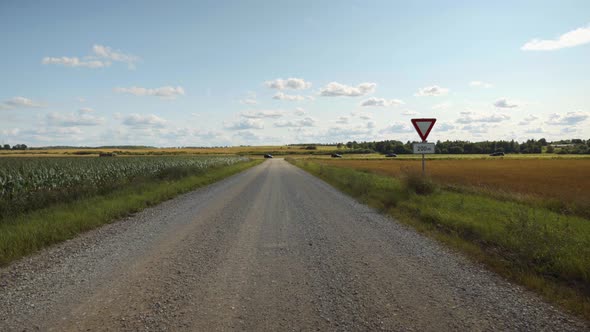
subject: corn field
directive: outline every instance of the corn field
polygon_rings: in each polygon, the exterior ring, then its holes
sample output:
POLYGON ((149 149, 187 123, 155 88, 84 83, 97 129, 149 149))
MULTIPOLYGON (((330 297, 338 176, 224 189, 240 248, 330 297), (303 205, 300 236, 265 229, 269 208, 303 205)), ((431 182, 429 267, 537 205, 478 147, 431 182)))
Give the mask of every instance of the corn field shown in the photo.
POLYGON ((28 210, 46 205, 52 201, 58 201, 76 195, 87 193, 99 193, 106 192, 138 177, 146 178, 153 177, 170 170, 179 169, 189 169, 193 171, 201 171, 211 167, 229 165, 248 160, 244 157, 176 156, 166 156, 164 157, 85 158, 0 158, 0 217, 9 215, 16 211, 28 210))

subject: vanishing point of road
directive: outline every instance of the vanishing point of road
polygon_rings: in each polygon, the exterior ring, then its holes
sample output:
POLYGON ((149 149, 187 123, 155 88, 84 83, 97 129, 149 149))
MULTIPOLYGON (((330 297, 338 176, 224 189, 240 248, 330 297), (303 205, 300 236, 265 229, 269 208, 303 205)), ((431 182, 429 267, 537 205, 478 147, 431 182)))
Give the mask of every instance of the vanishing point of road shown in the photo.
POLYGON ((273 331, 310 330, 467 331, 507 330, 522 331, 568 331, 589 329, 584 323, 550 306, 533 294, 510 283, 390 218, 357 202, 281 159, 272 159, 244 172, 100 228, 21 260, 0 270, 0 331, 40 330, 45 331, 165 331, 273 331))

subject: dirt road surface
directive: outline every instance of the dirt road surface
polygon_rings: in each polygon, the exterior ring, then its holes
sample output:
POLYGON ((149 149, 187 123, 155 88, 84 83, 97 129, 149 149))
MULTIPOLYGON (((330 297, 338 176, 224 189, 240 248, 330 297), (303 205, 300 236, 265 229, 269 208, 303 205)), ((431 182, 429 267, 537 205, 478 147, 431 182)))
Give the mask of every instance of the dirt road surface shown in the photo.
POLYGON ((244 331, 335 330, 439 331, 458 330, 571 331, 589 329, 584 323, 553 308, 531 293, 509 283, 451 251, 342 194, 328 185, 280 159, 272 159, 247 171, 91 232, 0 269, 0 331, 40 330, 45 331, 165 331, 244 331))

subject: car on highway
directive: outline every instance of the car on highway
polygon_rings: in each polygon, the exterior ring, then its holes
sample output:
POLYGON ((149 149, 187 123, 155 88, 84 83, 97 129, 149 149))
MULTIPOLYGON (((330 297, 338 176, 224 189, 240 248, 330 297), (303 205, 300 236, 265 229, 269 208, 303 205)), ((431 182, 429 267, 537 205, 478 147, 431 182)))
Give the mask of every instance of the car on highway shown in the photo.
POLYGON ((488 156, 505 156, 505 153, 503 152, 495 152, 493 153, 492 153, 488 156))
POLYGON ((264 158, 272 158, 274 157, 270 154, 264 154, 264 158))
POLYGON ((390 153, 385 156, 387 157, 397 157, 397 154, 393 153, 390 153))
POLYGON ((334 153, 335 154, 331 154, 331 157, 334 158, 342 158, 342 155, 334 153))

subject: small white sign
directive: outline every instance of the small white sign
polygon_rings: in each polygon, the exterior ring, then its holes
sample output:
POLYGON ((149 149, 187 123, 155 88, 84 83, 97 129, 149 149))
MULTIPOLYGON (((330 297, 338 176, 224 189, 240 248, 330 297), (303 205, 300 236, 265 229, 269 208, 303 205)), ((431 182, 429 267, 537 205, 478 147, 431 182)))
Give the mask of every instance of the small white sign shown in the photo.
POLYGON ((416 154, 434 154, 435 152, 435 143, 414 143, 413 146, 413 153, 416 154))

